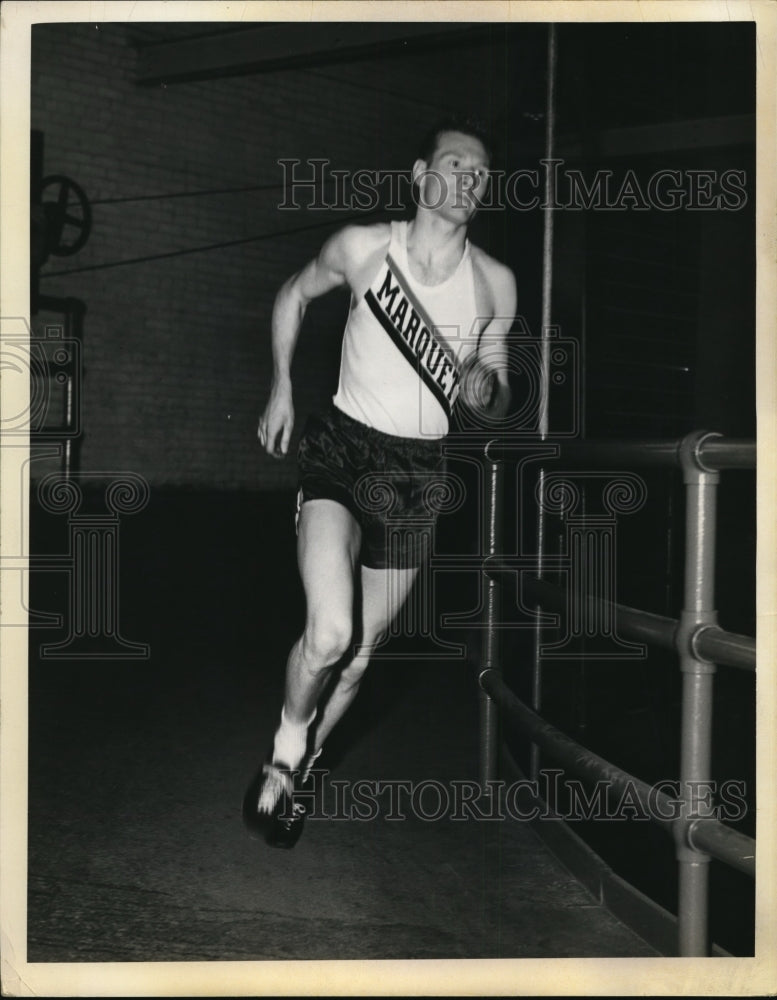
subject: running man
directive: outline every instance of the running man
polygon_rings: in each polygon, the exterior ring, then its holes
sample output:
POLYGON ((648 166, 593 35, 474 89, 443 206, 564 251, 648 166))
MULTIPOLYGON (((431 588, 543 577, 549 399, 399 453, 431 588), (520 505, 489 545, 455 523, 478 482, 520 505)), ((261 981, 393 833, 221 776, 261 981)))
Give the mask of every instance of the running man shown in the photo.
POLYGON ((299 445, 298 560, 306 601, 306 627, 288 657, 284 700, 272 750, 243 802, 244 821, 274 846, 293 847, 301 832, 305 809, 294 796, 304 784, 327 736, 353 701, 371 655, 406 600, 428 548, 428 533, 407 528, 400 545, 387 543, 384 499, 388 488, 393 526, 398 512, 429 518, 424 489, 443 471, 442 445, 459 391, 478 401, 490 416, 505 414, 509 405, 505 341, 517 309, 513 272, 470 243, 466 231, 488 184, 490 150, 480 129, 453 119, 434 129, 412 169, 418 209, 412 221, 347 226, 327 240, 317 257, 284 283, 276 297, 272 319, 273 378, 269 400, 259 423, 258 440, 272 457, 286 456, 294 423, 290 368, 307 303, 337 287, 350 288, 351 304, 343 339, 339 385, 329 413, 308 422, 299 445))

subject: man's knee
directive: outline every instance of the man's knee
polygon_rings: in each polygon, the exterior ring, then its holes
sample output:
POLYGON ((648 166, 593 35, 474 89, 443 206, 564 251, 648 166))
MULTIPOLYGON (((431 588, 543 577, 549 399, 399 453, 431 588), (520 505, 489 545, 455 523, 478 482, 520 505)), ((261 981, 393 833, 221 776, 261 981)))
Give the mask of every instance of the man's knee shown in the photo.
POLYGON ((384 639, 386 633, 382 632, 362 639, 358 646, 354 657, 342 671, 341 680, 351 686, 359 684, 369 664, 371 656, 376 648, 384 639))
POLYGON ((303 639, 303 643, 308 663, 313 669, 331 666, 343 657, 348 650, 351 643, 352 629, 351 622, 344 617, 340 618, 334 615, 324 618, 311 620, 307 623, 303 639))

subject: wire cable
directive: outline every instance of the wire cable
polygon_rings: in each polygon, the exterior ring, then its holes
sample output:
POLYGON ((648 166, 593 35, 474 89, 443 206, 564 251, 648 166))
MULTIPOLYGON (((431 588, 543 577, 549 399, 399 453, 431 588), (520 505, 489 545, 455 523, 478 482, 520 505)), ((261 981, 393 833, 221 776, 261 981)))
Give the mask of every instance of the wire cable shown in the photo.
POLYGON ((116 267, 132 265, 197 253, 211 251, 295 234, 364 219, 381 213, 385 210, 380 208, 367 212, 354 214, 342 219, 331 219, 325 222, 320 222, 281 231, 277 231, 239 239, 179 250, 74 268, 44 272, 39 275, 40 279, 108 269, 116 267))
POLYGON ((218 189, 208 189, 157 194, 120 197, 112 198, 96 199, 89 202, 92 206, 156 200, 224 194, 239 193, 282 189, 285 185, 281 183, 266 184, 218 189))

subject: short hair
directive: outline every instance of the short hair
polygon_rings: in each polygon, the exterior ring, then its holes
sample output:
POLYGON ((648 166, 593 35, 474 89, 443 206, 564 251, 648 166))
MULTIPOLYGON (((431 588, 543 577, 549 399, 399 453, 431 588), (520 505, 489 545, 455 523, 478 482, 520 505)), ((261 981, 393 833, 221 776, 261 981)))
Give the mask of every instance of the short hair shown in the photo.
POLYGON ((441 120, 427 132, 419 148, 418 158, 429 164, 438 147, 440 136, 446 132, 458 132, 476 139, 483 145, 490 161, 493 155, 493 146, 487 126, 481 121, 472 117, 460 114, 452 114, 441 120))

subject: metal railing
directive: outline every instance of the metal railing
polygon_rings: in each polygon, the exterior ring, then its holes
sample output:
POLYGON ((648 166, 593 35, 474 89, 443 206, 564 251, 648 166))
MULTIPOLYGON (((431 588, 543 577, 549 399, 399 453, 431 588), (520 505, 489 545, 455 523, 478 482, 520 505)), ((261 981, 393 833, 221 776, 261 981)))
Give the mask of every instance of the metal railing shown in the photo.
MULTIPOLYGON (((696 431, 679 440, 638 442, 578 441, 558 445, 560 457, 567 467, 623 466, 679 466, 683 472, 686 500, 684 606, 678 620, 584 596, 584 603, 616 623, 618 636, 676 650, 683 679, 679 798, 674 800, 591 752, 554 727, 516 697, 502 679, 499 640, 501 589, 506 579, 515 580, 521 561, 502 553, 502 495, 505 464, 525 454, 525 444, 499 440, 487 443, 486 535, 484 624, 486 633, 479 676, 481 690, 480 777, 484 789, 496 776, 499 710, 525 736, 578 777, 609 781, 616 788, 628 786, 635 790, 651 819, 674 836, 678 866, 678 954, 687 957, 708 955, 708 875, 711 856, 753 877, 755 870, 755 840, 712 818, 702 817, 700 791, 709 787, 711 772, 713 678, 717 663, 751 671, 755 669, 755 640, 719 629, 714 604, 715 535, 717 489, 721 469, 755 468, 756 449, 754 441, 726 440, 712 432, 696 431)), ((569 593, 542 580, 530 577, 523 571, 523 588, 542 609, 560 609, 568 599, 569 593)))
MULTIPOLYGON (((41 311, 61 314, 64 324, 46 324, 57 331, 57 336, 50 338, 48 334, 41 340, 33 341, 33 346, 42 350, 41 366, 43 375, 64 385, 65 395, 61 426, 57 429, 47 426, 39 431, 31 428, 31 446, 43 441, 56 440, 61 437, 59 445, 62 472, 67 480, 78 471, 81 445, 79 421, 80 397, 80 388, 83 375, 79 353, 75 354, 71 345, 76 342, 80 347, 83 340, 84 317, 87 309, 83 301, 73 297, 58 297, 36 294, 33 300, 33 309, 36 314, 41 311), (54 364, 50 356, 52 352, 61 356, 54 364), (61 343, 63 349, 57 350, 61 343)), ((32 388, 44 395, 45 385, 37 385, 32 388)))

